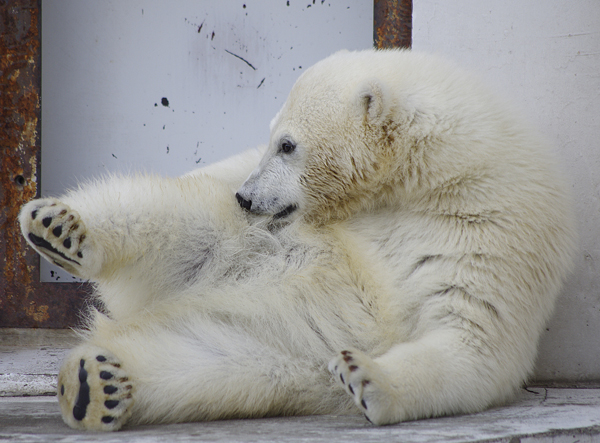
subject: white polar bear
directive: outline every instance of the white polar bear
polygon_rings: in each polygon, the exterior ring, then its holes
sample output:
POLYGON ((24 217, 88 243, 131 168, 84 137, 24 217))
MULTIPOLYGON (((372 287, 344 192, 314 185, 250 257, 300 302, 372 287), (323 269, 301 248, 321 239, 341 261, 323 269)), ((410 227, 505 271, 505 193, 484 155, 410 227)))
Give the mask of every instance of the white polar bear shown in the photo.
POLYGON ((374 264, 385 277, 380 283, 390 292, 385 311, 396 323, 388 333, 394 344, 382 354, 344 350, 329 366, 360 409, 373 423, 382 424, 452 413, 476 411, 508 400, 533 370, 538 340, 573 260, 575 239, 571 210, 556 162, 545 145, 505 104, 487 91, 477 80, 436 57, 401 50, 339 52, 310 68, 298 79, 281 111, 272 122, 270 144, 261 162, 236 195, 241 206, 254 213, 271 215, 284 223, 300 219, 316 225, 337 227, 357 239, 366 262, 374 264))
POLYGON ((91 312, 83 344, 72 351, 59 372, 58 395, 64 419, 72 428, 113 431, 124 425, 299 414, 363 412, 376 425, 444 414, 475 411, 508 400, 532 370, 538 337, 571 262, 573 238, 569 209, 554 163, 538 140, 468 76, 434 59, 406 52, 373 52, 336 54, 304 73, 273 124, 271 141, 262 161, 256 150, 174 180, 143 176, 113 178, 90 184, 57 199, 34 200, 24 207, 19 218, 24 236, 40 254, 76 275, 93 280, 106 313, 91 312))
POLYGON ((70 353, 59 372, 58 395, 64 421, 75 429, 116 430, 125 424, 167 423, 225 418, 324 413, 348 413, 354 408, 351 400, 335 383, 326 363, 340 350, 350 347, 379 354, 392 345, 388 335, 393 326, 380 299, 379 273, 360 257, 351 240, 335 228, 317 229, 300 222, 272 233, 238 206, 234 191, 244 180, 232 180, 241 170, 246 178, 260 157, 253 151, 175 180, 148 176, 118 177, 93 183, 61 197, 35 200, 22 207, 20 222, 24 236, 41 255, 77 276, 93 280, 106 313, 91 312, 87 331, 81 332, 84 343, 70 353), (227 179, 219 179, 226 169, 230 174, 227 179))

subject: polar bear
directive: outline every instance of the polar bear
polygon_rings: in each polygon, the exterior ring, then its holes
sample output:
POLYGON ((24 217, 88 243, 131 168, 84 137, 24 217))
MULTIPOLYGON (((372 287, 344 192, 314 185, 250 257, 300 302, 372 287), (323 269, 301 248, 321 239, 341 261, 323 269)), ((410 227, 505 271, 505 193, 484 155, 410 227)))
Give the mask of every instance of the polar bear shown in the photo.
POLYGON ((126 424, 168 423, 226 418, 352 412, 352 400, 335 383, 326 365, 339 349, 353 348, 378 355, 391 346, 389 334, 395 320, 388 317, 379 272, 363 259, 351 239, 335 227, 317 228, 303 222, 273 229, 268 221, 250 216, 236 203, 235 189, 258 163, 259 154, 253 150, 220 164, 174 179, 143 175, 115 177, 90 183, 57 199, 43 198, 25 204, 19 216, 24 237, 43 257, 78 276, 93 281, 104 312, 93 310, 81 335, 83 343, 71 351, 61 367, 58 380, 58 396, 64 422, 76 429, 116 431, 126 424))
POLYGON ((252 151, 176 179, 145 176, 113 177, 91 183, 61 197, 35 200, 24 206, 19 217, 24 237, 43 257, 94 283, 104 310, 90 312, 82 344, 70 352, 59 373, 58 396, 64 421, 76 429, 116 430, 125 425, 281 415, 363 413, 373 424, 385 424, 445 414, 473 412, 509 400, 532 370, 538 338, 572 260, 574 238, 568 202, 554 161, 538 138, 469 76, 436 58, 400 51, 374 52, 339 53, 309 69, 299 80, 273 123, 270 144, 263 152, 252 151))
POLYGON ((565 185, 549 147, 501 100, 493 95, 477 79, 437 57, 403 50, 339 52, 308 69, 297 81, 272 125, 269 147, 259 165, 237 192, 238 203, 251 213, 271 216, 282 225, 299 220, 317 226, 334 226, 354 238, 367 262, 375 265, 385 278, 379 282, 390 291, 385 311, 396 323, 389 333, 394 345, 382 353, 343 349, 328 367, 359 409, 376 425, 439 415, 477 411, 509 400, 532 372, 538 340, 573 261, 575 240, 573 217, 565 185))

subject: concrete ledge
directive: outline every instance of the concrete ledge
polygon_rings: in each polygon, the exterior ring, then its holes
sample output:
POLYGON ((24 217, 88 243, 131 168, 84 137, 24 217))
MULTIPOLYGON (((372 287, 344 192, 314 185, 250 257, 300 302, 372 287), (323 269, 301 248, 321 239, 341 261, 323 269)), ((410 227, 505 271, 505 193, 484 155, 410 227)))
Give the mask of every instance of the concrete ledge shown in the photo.
POLYGON ((56 394, 56 381, 59 369, 60 363, 71 348, 75 346, 78 342, 77 336, 69 330, 27 329, 0 329, 0 397, 11 396, 39 396, 56 394))
POLYGON ((479 414, 424 420, 383 427, 376 427, 366 422, 362 416, 315 416, 223 421, 156 426, 144 426, 109 434, 83 433, 71 430, 61 420, 56 397, 10 398, 0 398, 0 441, 37 442, 79 442, 83 441, 122 442, 155 442, 159 441, 180 442, 202 441, 235 442, 329 442, 382 442, 424 443, 451 442, 496 442, 517 443, 532 442, 555 443, 600 442, 600 389, 546 389, 542 388, 523 392, 518 402, 507 407, 493 409, 479 414))

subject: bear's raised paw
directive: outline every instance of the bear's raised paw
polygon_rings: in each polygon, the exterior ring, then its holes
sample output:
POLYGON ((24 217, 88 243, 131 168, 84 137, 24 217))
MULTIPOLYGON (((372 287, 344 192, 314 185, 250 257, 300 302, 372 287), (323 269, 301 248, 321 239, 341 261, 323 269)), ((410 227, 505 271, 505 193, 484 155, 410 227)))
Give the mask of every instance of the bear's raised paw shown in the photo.
POLYGON ((388 377, 376 362, 366 355, 358 351, 344 350, 337 357, 330 361, 328 368, 335 378, 337 382, 343 386, 348 394, 352 396, 356 405, 368 421, 377 425, 383 425, 402 421, 403 406, 395 399, 394 390, 388 377))
POLYGON ((63 419, 70 427, 77 429, 107 431, 114 431, 120 429, 130 416, 132 411, 134 386, 119 362, 110 352, 100 348, 83 346, 72 351, 60 370, 57 389, 63 419))
POLYGON ((78 213, 56 199, 48 198, 33 201, 24 206, 20 216, 21 228, 24 236, 32 247, 45 258, 75 275, 82 276, 82 267, 85 257, 84 246, 86 239, 86 228, 78 213))

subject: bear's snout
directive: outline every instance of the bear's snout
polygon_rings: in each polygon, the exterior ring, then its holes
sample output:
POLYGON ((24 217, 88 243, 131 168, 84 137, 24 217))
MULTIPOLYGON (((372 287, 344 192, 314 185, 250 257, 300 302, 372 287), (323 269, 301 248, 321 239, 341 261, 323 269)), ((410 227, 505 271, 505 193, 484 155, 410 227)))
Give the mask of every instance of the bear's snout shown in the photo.
POLYGON ((236 193, 236 198, 240 206, 244 209, 248 211, 250 211, 251 210, 252 202, 251 200, 247 200, 238 193, 236 193))

